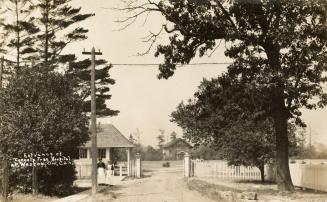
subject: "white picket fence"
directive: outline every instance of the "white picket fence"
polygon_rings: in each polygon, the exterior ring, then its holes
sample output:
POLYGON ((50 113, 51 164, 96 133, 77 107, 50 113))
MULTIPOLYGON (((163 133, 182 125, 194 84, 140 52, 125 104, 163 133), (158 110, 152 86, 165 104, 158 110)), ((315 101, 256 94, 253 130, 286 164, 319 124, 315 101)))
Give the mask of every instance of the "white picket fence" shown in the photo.
POLYGON ((322 191, 327 191, 327 165, 311 164, 307 164, 296 163, 288 165, 290 166, 290 171, 292 180, 294 185, 300 187, 312 189, 322 191))
POLYGON ((192 161, 191 175, 197 177, 215 177, 227 179, 234 179, 255 180, 259 180, 261 179, 261 175, 260 170, 256 167, 234 166, 228 166, 227 162, 225 161, 199 161, 193 160, 195 161, 192 161))
MULTIPOLYGON (((235 166, 228 166, 227 161, 200 161, 192 160, 191 163, 190 176, 199 177, 215 177, 225 179, 248 180, 261 180, 261 174, 259 169, 255 167, 235 166)), ((291 176, 294 185, 298 187, 306 188, 321 191, 327 191, 327 164, 313 164, 305 163, 307 164, 295 163, 289 164, 291 176)), ((267 166, 264 171, 267 175, 267 166)))

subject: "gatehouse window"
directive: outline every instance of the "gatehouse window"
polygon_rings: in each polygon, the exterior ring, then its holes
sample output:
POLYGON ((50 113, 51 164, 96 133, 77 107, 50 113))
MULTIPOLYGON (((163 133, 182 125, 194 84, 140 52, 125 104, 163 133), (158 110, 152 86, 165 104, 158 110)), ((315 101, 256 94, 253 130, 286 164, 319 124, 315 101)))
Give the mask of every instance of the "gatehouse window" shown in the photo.
POLYGON ((80 159, 85 158, 87 158, 87 149, 79 149, 79 157, 80 159))
POLYGON ((98 149, 98 158, 105 159, 106 157, 106 149, 98 149))

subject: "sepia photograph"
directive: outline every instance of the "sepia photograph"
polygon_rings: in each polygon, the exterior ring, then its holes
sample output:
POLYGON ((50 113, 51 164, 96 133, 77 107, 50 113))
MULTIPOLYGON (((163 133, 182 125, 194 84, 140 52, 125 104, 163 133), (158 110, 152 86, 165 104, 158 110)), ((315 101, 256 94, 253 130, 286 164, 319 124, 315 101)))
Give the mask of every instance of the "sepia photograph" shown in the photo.
POLYGON ((327 202, 327 0, 0 0, 0 202, 327 202))

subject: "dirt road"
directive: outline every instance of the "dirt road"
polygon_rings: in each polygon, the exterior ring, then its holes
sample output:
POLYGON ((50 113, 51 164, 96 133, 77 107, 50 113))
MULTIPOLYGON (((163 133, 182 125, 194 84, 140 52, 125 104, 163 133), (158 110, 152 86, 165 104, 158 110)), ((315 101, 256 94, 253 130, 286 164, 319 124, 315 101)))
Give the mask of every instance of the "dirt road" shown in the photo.
POLYGON ((186 184, 183 178, 183 174, 181 170, 179 171, 175 170, 164 169, 160 170, 157 170, 150 173, 145 173, 152 175, 147 177, 140 180, 134 180, 131 182, 126 181, 126 184, 121 185, 121 190, 116 191, 117 197, 116 202, 193 202, 207 202, 212 201, 193 191, 191 191, 186 188, 186 184))
POLYGON ((208 199, 196 192, 191 190, 187 189, 186 184, 183 177, 183 172, 181 167, 161 168, 163 167, 153 167, 148 170, 145 165, 144 178, 140 179, 130 180, 123 181, 121 185, 113 187, 109 187, 112 189, 109 192, 112 197, 106 201, 106 194, 103 194, 102 197, 97 197, 97 199, 91 201, 103 201, 126 202, 194 202, 212 202, 212 200, 208 199))

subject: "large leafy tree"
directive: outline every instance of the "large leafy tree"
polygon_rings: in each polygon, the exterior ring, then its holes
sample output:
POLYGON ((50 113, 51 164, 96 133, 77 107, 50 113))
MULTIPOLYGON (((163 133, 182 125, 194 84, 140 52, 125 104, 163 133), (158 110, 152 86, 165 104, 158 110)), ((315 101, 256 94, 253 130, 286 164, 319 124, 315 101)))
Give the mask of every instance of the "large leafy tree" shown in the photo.
MULTIPOLYGON (((1 153, 5 153, 9 162, 13 157, 18 158, 22 157, 24 153, 33 153, 60 152, 73 157, 77 147, 89 139, 88 132, 88 120, 82 108, 83 102, 78 94, 74 90, 71 83, 67 77, 58 73, 49 72, 40 74, 38 69, 21 69, 21 75, 12 78, 6 88, 0 92, 0 143, 1 153)), ((72 167, 68 170, 71 176, 60 180, 52 180, 59 183, 71 185, 74 177, 74 173, 69 171, 75 169, 72 167)), ((45 171, 50 177, 54 172, 59 172, 60 168, 49 170, 46 167, 45 171)), ((28 179, 16 181, 28 187, 31 185, 28 179)), ((48 181, 42 181, 41 186, 46 185, 48 181)))
POLYGON ((125 20, 129 23, 141 15, 153 11, 160 12, 169 23, 163 25, 163 30, 171 34, 169 38, 170 43, 165 45, 158 45, 155 56, 164 55, 164 63, 159 66, 160 73, 159 78, 168 78, 173 75, 177 63, 187 64, 198 54, 202 56, 209 50, 213 50, 220 40, 224 40, 228 45, 225 52, 226 56, 233 58, 234 62, 228 68, 228 74, 234 74, 249 82, 253 82, 264 89, 263 93, 268 99, 268 109, 273 119, 276 143, 277 181, 279 190, 294 190, 289 171, 288 160, 289 153, 288 148, 289 142, 287 132, 287 123, 289 119, 295 119, 297 124, 302 124, 300 109, 304 107, 310 109, 326 106, 326 95, 323 91, 321 84, 326 81, 325 73, 327 57, 326 38, 326 25, 327 5, 326 1, 318 0, 307 1, 303 0, 296 1, 278 0, 257 0, 249 1, 239 0, 231 1, 209 0, 183 0, 179 1, 171 0, 155 2, 149 0, 146 4, 128 4, 125 10, 135 12, 125 20))
MULTIPOLYGON (((195 98, 191 100, 186 104, 182 102, 172 114, 172 121, 176 122, 185 132, 183 136, 196 145, 206 145, 215 149, 218 153, 220 157, 225 159, 232 165, 257 166, 261 172, 261 178, 264 182, 264 165, 271 162, 275 156, 275 145, 274 132, 271 118, 265 110, 266 101, 264 97, 260 96, 260 91, 245 85, 236 79, 233 80, 225 76, 215 79, 209 80, 204 80, 195 94, 195 98)), ((289 135, 293 147, 296 145, 295 131, 291 129, 289 135)), ((294 124, 290 124, 290 128, 294 128, 294 124)))

